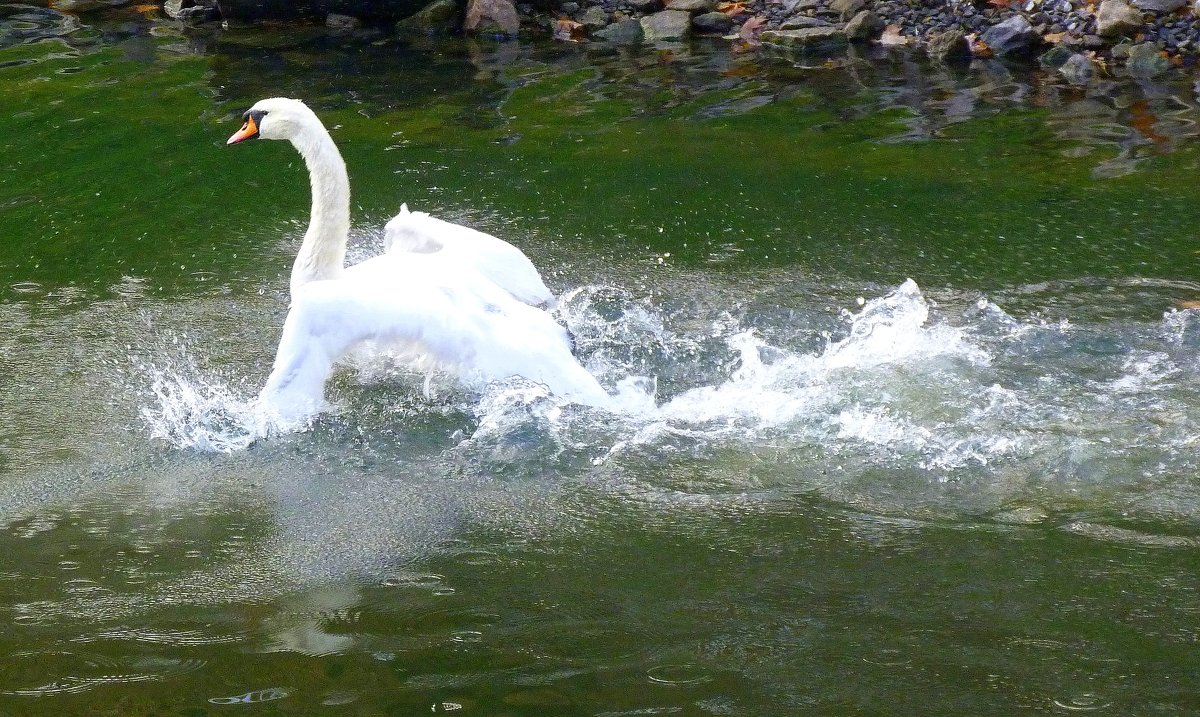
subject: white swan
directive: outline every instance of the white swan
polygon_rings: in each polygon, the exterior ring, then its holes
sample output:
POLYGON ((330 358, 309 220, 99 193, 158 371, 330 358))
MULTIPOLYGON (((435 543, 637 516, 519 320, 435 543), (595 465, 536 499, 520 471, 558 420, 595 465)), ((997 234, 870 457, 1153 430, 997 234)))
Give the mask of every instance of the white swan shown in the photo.
MULTIPOLYGON (((444 241, 442 250, 407 252, 397 248, 348 268, 343 266, 349 209, 345 166, 327 132, 308 108, 296 100, 276 99, 261 101, 246 113, 244 126, 228 140, 231 144, 258 137, 290 140, 306 160, 314 193, 311 221, 291 276, 292 300, 270 376, 260 395, 260 403, 280 422, 293 425, 319 411, 324 401, 324 386, 336 360, 357 344, 368 341, 399 345, 435 366, 467 380, 498 380, 518 375, 542 383, 557 395, 587 405, 607 405, 610 397, 573 357, 567 332, 545 311, 520 301, 509 286, 492 281, 456 250, 447 250, 455 241, 444 241)), ((404 230, 397 233, 397 242, 409 241, 404 230)), ((404 211, 405 223, 417 214, 404 211)))
MULTIPOLYGON (((345 164, 331 137, 317 116, 302 101, 286 98, 272 98, 259 101, 243 115, 245 123, 226 143, 232 144, 256 138, 289 140, 302 156, 309 172, 312 194, 310 223, 293 266, 290 286, 293 296, 298 287, 310 281, 337 278, 359 269, 366 262, 346 268, 344 262, 350 223, 350 191, 345 164)), ((435 218, 423 212, 411 212, 403 205, 401 212, 385 226, 385 253, 439 254, 460 266, 472 268, 523 302, 535 306, 549 306, 554 297, 527 256, 514 246, 492 235, 435 218)))

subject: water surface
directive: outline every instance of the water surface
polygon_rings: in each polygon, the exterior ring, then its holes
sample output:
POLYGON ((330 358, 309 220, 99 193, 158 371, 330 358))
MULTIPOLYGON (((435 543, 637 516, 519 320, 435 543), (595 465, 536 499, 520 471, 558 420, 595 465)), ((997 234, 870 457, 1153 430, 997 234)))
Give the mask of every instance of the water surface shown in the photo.
POLYGON ((76 18, 21 6, 0 6, 0 564, 0 710, 17 714, 487 714, 1190 714, 1197 710, 1200 395, 1195 354, 1200 338, 1195 260, 1196 93, 1186 71, 1153 84, 1110 77, 1080 89, 1039 71, 990 63, 946 70, 909 55, 861 51, 819 67, 706 45, 618 50, 584 46, 328 37, 314 30, 187 35, 134 12, 76 18), (477 390, 407 372, 377 357, 346 366, 330 384, 331 409, 305 431, 253 440, 246 413, 268 370, 286 307, 286 279, 308 212, 304 166, 283 142, 224 147, 245 107, 267 95, 302 96, 320 111, 347 159, 354 193, 352 260, 380 250, 382 224, 404 203, 502 235, 542 265, 587 366, 624 404, 613 412, 569 406, 518 380, 477 390))

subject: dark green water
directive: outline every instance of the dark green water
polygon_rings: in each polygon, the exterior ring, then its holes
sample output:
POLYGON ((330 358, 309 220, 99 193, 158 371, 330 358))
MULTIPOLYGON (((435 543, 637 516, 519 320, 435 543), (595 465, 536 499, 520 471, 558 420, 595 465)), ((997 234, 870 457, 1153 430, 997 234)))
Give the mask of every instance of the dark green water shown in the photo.
POLYGON ((726 51, 722 44, 616 51, 584 46, 333 38, 305 30, 190 37, 133 13, 73 19, 0 4, 0 621, 0 715, 272 715, 1002 715, 1025 714, 1186 715, 1200 712, 1200 389, 1200 314, 1173 307, 1197 297, 1197 77, 1187 74, 1145 83, 1113 77, 1076 89, 1047 74, 990 63, 949 71, 907 55, 863 52, 831 68, 726 51), (654 384, 655 404, 612 414, 556 404, 509 385, 475 395, 440 377, 427 399, 420 378, 377 364, 339 371, 330 392, 335 408, 308 431, 239 444, 239 417, 266 377, 286 308, 287 275, 308 214, 304 166, 286 143, 223 144, 250 103, 273 94, 302 97, 319 111, 345 155, 355 197, 351 259, 379 251, 382 225, 404 202, 517 242, 544 270, 587 365, 613 391, 654 384))

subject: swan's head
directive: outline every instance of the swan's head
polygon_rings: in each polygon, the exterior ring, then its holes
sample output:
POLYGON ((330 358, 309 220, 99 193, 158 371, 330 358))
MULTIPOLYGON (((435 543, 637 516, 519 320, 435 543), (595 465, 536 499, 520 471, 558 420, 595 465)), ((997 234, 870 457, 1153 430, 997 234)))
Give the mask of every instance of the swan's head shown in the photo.
POLYGON ((232 144, 255 138, 291 140, 311 126, 322 127, 321 123, 314 113, 300 100, 285 98, 271 98, 259 101, 243 114, 244 123, 241 129, 228 139, 227 144, 232 144))

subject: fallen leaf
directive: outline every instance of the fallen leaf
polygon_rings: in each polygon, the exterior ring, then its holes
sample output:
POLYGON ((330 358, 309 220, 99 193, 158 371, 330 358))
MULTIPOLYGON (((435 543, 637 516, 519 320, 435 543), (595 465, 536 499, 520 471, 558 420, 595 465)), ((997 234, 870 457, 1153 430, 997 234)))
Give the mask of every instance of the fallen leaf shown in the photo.
POLYGON ((901 26, 897 24, 887 25, 878 40, 881 45, 890 46, 901 46, 909 44, 910 38, 906 37, 901 34, 901 26))
POLYGON ((1002 8, 1008 8, 1013 0, 988 0, 987 4, 995 7, 1002 8))
POLYGON ((586 34, 586 30, 582 24, 568 18, 559 18, 555 23, 553 35, 554 39, 565 41, 578 42, 583 40, 586 34))
POLYGON ((969 48, 973 56, 981 58, 988 58, 992 57, 994 53, 990 46, 985 42, 974 32, 966 36, 969 48))
POLYGON ((719 2, 716 6, 716 10, 732 17, 749 12, 745 2, 739 0, 734 2, 719 2))
POLYGON ((1059 33, 1049 33, 1042 36, 1043 41, 1048 44, 1060 44, 1066 37, 1066 32, 1061 32, 1059 33))
POLYGON ((749 44, 758 44, 758 37, 767 21, 767 18, 763 16, 755 16, 748 19, 741 27, 738 34, 740 40, 749 44))
POLYGON ((1200 308, 1200 300, 1184 300, 1177 303, 1179 309, 1195 309, 1200 308))
POLYGON ((141 14, 151 14, 156 13, 161 10, 161 5, 151 4, 138 4, 133 7, 133 10, 141 14))

